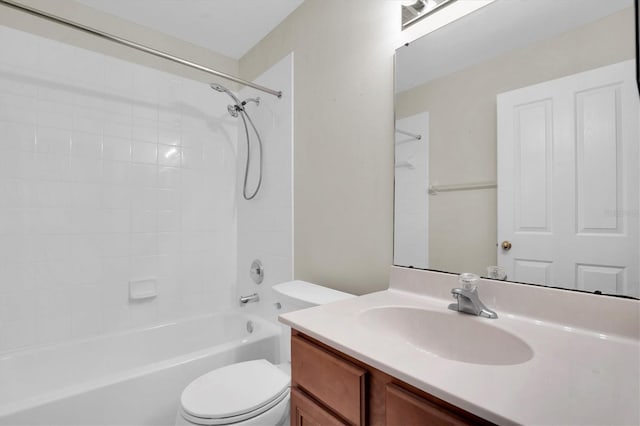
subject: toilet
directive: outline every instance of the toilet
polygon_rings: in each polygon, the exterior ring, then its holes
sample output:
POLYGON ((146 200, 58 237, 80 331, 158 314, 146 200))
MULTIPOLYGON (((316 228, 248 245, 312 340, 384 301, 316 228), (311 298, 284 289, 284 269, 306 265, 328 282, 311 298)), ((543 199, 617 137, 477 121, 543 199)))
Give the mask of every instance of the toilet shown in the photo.
MULTIPOLYGON (((281 339, 282 364, 275 365, 264 359, 236 363, 216 369, 193 380, 183 391, 180 400, 180 406, 176 418, 176 426, 193 425, 256 425, 273 426, 289 424, 290 374, 290 337, 288 332, 282 332, 281 339)), ((283 283, 273 286, 277 302, 281 307, 280 313, 288 312, 355 297, 350 294, 298 280, 283 283)))

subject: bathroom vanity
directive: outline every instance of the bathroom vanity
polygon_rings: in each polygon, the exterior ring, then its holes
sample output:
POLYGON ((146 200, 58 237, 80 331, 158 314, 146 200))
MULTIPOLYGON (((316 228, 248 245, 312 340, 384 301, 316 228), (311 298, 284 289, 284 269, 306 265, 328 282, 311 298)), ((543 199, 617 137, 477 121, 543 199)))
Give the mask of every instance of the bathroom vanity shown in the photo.
POLYGON ((403 424, 589 424, 639 424, 640 374, 640 301, 600 296, 555 289, 481 280, 478 286, 480 296, 486 305, 497 312, 498 319, 481 318, 448 310, 452 289, 457 287, 457 275, 392 267, 390 289, 323 306, 281 315, 279 320, 292 327, 292 424, 403 424))
POLYGON ((486 425, 491 423, 414 387, 394 377, 321 343, 305 334, 294 331, 291 338, 292 364, 291 416, 293 425, 317 424, 328 425, 405 425, 428 424, 464 425, 486 425))

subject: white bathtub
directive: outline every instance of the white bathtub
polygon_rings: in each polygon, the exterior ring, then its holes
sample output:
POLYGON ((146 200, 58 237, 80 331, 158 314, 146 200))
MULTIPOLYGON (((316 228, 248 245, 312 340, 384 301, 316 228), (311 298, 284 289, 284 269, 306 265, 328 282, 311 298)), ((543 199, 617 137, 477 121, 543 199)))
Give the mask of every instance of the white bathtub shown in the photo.
POLYGON ((276 363, 279 357, 279 327, 253 316, 230 313, 196 318, 185 321, 51 346, 0 354, 0 425, 173 425, 181 391, 194 378, 218 367, 240 361, 263 358, 276 363), (247 321, 252 321, 253 333, 247 331, 247 321))

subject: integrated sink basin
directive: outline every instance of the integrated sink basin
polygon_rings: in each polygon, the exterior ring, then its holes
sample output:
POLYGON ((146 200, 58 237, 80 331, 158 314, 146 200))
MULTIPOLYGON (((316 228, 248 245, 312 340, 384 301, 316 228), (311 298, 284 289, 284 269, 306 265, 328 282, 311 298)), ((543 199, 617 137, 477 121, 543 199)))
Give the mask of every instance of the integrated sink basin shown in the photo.
POLYGON ((391 306, 367 309, 358 314, 357 320, 362 326, 379 331, 388 338, 402 341, 418 350, 451 360, 468 363, 490 365, 511 365, 524 363, 533 357, 533 350, 525 341, 514 335, 490 324, 491 320, 454 312, 441 312, 411 307, 391 306))

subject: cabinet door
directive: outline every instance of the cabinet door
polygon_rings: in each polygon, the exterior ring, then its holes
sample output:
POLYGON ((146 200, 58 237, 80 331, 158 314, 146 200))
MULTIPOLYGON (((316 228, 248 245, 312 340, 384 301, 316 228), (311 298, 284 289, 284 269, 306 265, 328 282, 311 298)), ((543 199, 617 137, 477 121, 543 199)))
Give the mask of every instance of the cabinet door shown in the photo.
POLYGON ((352 424, 356 426, 364 425, 364 418, 366 409, 365 396, 365 384, 366 370, 365 370, 303 338, 292 336, 292 360, 291 365, 293 386, 298 386, 314 398, 352 424))
POLYGON ((345 426, 348 424, 343 422, 338 418, 308 397, 301 391, 297 388, 293 387, 291 390, 291 426, 345 426))
POLYGON ((444 408, 434 403, 416 395, 394 384, 390 384, 386 386, 386 426, 454 426, 469 425, 473 423, 467 421, 444 408))

